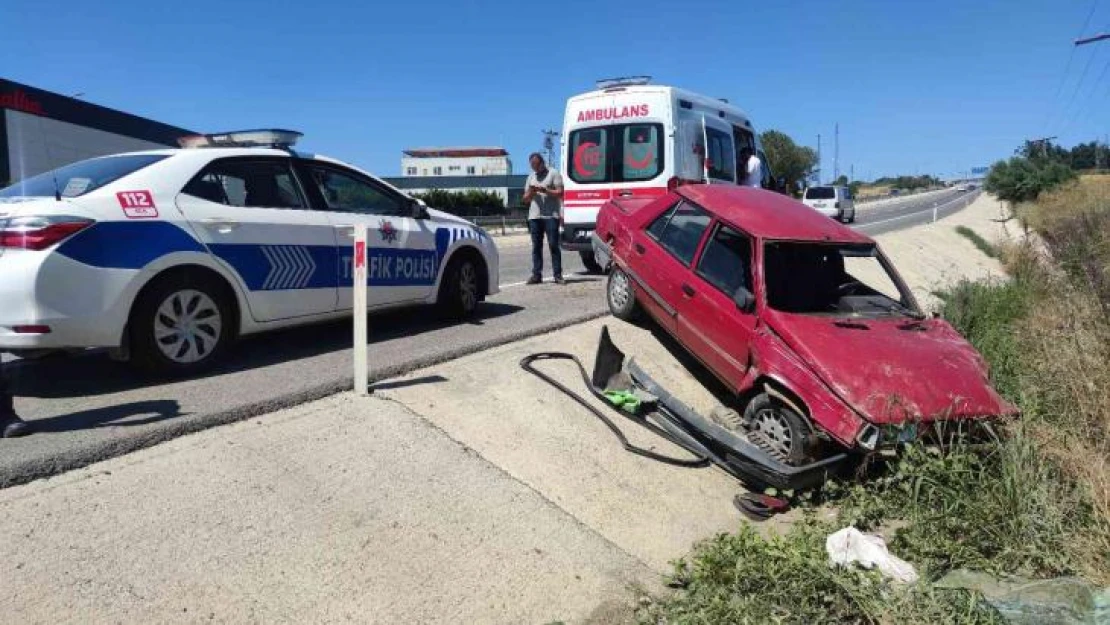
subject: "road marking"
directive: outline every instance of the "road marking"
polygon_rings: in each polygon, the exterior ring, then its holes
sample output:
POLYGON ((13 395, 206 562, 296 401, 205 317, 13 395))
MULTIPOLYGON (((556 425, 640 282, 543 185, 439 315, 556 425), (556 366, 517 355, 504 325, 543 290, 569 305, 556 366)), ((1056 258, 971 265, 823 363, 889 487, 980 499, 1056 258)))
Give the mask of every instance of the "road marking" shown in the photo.
POLYGON ((968 196, 960 196, 944 204, 934 207, 930 207, 917 211, 896 217, 868 223, 857 226, 858 229, 862 229, 891 222, 902 220, 925 213, 931 212, 935 208, 938 212, 945 207, 963 200, 968 196))

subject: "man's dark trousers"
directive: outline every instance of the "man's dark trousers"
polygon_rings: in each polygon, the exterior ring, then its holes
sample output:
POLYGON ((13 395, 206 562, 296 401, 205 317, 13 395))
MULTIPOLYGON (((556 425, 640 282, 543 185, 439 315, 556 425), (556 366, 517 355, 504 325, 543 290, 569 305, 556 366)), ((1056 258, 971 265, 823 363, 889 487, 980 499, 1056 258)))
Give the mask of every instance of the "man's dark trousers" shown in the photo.
POLYGON ((562 278, 561 253, 559 242, 559 220, 554 218, 542 218, 538 219, 529 219, 528 224, 532 242, 532 277, 537 278, 542 278, 543 260, 543 239, 546 234, 552 262, 553 274, 555 278, 562 278))

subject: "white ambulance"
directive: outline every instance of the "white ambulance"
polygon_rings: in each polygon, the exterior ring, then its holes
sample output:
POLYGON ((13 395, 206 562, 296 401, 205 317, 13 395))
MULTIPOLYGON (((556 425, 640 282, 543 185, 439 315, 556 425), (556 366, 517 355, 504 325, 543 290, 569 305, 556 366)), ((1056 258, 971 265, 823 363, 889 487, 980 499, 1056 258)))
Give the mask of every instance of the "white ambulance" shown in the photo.
POLYGON ((561 248, 570 251, 578 251, 587 270, 597 273, 603 269, 595 259, 590 242, 599 208, 610 198, 656 197, 686 183, 743 183, 744 171, 738 171, 738 155, 745 146, 752 149, 763 162, 761 186, 768 189, 776 187, 754 125, 743 111, 726 100, 705 96, 675 87, 650 84, 649 76, 599 80, 597 90, 571 97, 567 103, 561 143, 561 166, 565 187, 561 248))

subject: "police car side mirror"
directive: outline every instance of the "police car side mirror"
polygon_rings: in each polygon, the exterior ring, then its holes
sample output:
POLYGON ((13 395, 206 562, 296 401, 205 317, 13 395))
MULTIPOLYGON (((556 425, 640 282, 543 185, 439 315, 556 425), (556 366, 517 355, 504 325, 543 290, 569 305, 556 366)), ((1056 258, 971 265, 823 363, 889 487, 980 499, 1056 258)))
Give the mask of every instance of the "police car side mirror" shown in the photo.
POLYGON ((427 204, 423 200, 414 198, 410 206, 412 219, 428 219, 429 217, 427 204))

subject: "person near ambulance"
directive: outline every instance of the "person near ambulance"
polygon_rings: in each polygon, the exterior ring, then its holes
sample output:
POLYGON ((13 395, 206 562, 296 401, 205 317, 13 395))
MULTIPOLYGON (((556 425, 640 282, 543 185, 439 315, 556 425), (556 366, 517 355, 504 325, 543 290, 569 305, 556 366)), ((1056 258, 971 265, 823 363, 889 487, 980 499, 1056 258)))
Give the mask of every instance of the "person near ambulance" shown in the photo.
POLYGON ((543 259, 543 241, 546 236, 550 253, 554 283, 565 284, 562 273, 561 252, 559 238, 559 233, 564 183, 559 172, 548 167, 543 157, 538 153, 532 153, 528 159, 532 170, 527 179, 524 192, 524 203, 529 206, 528 222, 532 245, 532 274, 526 284, 538 284, 542 282, 543 259))
POLYGON ((4 364, 0 360, 0 438, 12 438, 22 436, 30 433, 30 428, 27 423, 20 419, 14 410, 13 396, 4 373, 4 364))
POLYGON ((762 188, 762 162, 750 147, 745 147, 740 150, 739 157, 738 170, 742 176, 742 179, 737 182, 743 186, 746 186, 758 188, 762 188))

